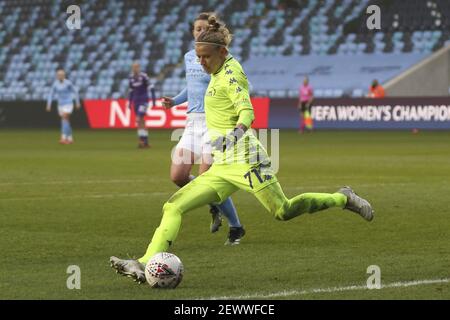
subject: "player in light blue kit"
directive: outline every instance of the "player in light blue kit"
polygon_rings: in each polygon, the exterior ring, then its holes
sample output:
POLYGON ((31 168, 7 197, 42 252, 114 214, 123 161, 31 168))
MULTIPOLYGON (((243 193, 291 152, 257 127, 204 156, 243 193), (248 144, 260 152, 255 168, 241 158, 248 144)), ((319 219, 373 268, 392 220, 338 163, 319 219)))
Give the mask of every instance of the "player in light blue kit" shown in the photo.
MULTIPOLYGON (((181 188, 195 178, 191 173, 192 167, 196 160, 200 159, 199 171, 199 175, 208 170, 212 163, 211 148, 206 125, 204 106, 204 98, 206 90, 210 81, 210 76, 203 69, 198 60, 194 49, 184 55, 185 62, 187 87, 176 96, 172 98, 167 97, 163 97, 163 105, 167 108, 184 103, 188 100, 187 120, 185 129, 182 137, 177 145, 173 155, 170 175, 173 182, 181 188)), ((212 215, 212 221, 210 227, 212 233, 217 232, 222 222, 221 213, 227 218, 230 228, 226 245, 235 245, 240 243, 240 239, 244 236, 245 231, 240 222, 235 207, 230 197, 220 204, 210 204, 210 212, 212 215)), ((195 39, 204 31, 208 25, 208 19, 211 13, 200 13, 196 19, 195 19, 192 32, 195 39)))
POLYGON ((46 110, 50 113, 51 109, 52 100, 56 99, 58 104, 58 112, 61 119, 61 135, 60 144, 69 144, 73 143, 73 138, 72 129, 70 123, 70 116, 72 112, 74 107, 73 102, 74 98, 76 101, 76 108, 79 109, 80 107, 80 102, 77 88, 73 84, 70 80, 66 79, 65 75, 65 71, 62 69, 58 69, 56 74, 57 80, 53 84, 49 93, 47 101, 47 106, 46 110))

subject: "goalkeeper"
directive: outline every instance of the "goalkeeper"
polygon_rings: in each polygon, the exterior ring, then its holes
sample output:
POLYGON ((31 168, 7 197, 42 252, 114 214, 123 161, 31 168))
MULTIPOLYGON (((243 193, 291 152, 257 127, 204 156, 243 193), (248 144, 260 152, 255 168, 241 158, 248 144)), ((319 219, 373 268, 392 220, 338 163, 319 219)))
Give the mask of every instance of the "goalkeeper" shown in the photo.
POLYGON ((110 259, 111 264, 120 274, 129 276, 140 282, 145 282, 144 266, 155 253, 167 251, 176 239, 181 225, 182 218, 186 212, 214 202, 221 203, 239 189, 251 192, 277 220, 286 221, 306 213, 312 213, 335 207, 346 209, 355 212, 368 221, 372 220, 374 211, 368 202, 354 193, 350 187, 344 187, 334 193, 305 193, 289 199, 285 196, 279 183, 270 166, 270 161, 265 150, 249 129, 254 117, 253 111, 248 92, 248 82, 241 66, 228 52, 227 48, 231 40, 231 36, 227 28, 211 16, 208 20, 208 28, 196 40, 196 53, 204 70, 212 76, 205 95, 205 109, 207 125, 213 148, 214 162, 210 169, 180 189, 164 204, 162 221, 156 230, 144 256, 137 260, 124 260, 114 257, 110 259))

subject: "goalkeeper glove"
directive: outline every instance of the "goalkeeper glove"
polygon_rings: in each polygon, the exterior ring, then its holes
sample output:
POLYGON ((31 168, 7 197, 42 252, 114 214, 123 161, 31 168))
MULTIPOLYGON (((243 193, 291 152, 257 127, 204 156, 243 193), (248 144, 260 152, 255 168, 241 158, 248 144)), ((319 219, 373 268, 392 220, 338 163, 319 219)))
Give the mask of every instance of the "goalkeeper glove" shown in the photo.
POLYGON ((222 136, 218 138, 214 141, 211 143, 213 149, 224 152, 233 148, 236 144, 239 139, 241 139, 245 132, 242 128, 238 127, 233 129, 234 130, 225 136, 222 136))

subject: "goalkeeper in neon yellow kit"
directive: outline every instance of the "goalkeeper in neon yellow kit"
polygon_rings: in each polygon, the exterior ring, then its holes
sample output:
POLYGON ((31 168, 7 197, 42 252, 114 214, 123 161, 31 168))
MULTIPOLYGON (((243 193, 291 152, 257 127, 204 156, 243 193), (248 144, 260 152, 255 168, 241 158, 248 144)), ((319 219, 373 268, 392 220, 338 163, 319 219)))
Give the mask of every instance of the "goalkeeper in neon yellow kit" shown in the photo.
POLYGON ((196 39, 196 53, 205 71, 211 74, 211 80, 205 95, 205 109, 207 126, 213 149, 214 163, 210 169, 175 193, 163 206, 163 217, 160 225, 156 230, 144 256, 137 260, 125 260, 114 257, 110 259, 111 265, 119 273, 133 278, 139 282, 145 282, 144 266, 155 253, 167 251, 176 239, 183 215, 189 211, 211 203, 221 203, 240 188, 252 193, 277 220, 285 221, 306 213, 312 213, 334 207, 343 208, 357 213, 368 221, 372 220, 374 211, 368 202, 354 193, 350 187, 344 187, 335 193, 305 193, 289 199, 285 196, 277 179, 270 168, 270 161, 265 150, 249 128, 254 118, 253 109, 249 98, 247 78, 240 64, 228 52, 227 47, 231 40, 231 35, 226 27, 211 16, 208 21, 209 27, 196 39))

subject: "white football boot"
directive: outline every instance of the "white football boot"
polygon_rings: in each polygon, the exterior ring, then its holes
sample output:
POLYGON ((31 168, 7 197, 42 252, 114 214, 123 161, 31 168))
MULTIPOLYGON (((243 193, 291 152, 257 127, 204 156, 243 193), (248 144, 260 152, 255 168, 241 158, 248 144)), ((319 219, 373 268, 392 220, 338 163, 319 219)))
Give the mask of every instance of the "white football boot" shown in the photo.
POLYGON ((355 193, 349 186, 345 186, 336 192, 343 194, 347 197, 347 202, 344 208, 353 212, 357 213, 367 221, 371 221, 374 217, 374 211, 372 207, 368 201, 362 198, 355 193))
POLYGON ((120 259, 114 256, 111 256, 110 261, 111 267, 115 269, 117 273, 134 279, 135 282, 142 283, 146 282, 145 272, 144 270, 145 266, 137 260, 129 259, 120 259))

